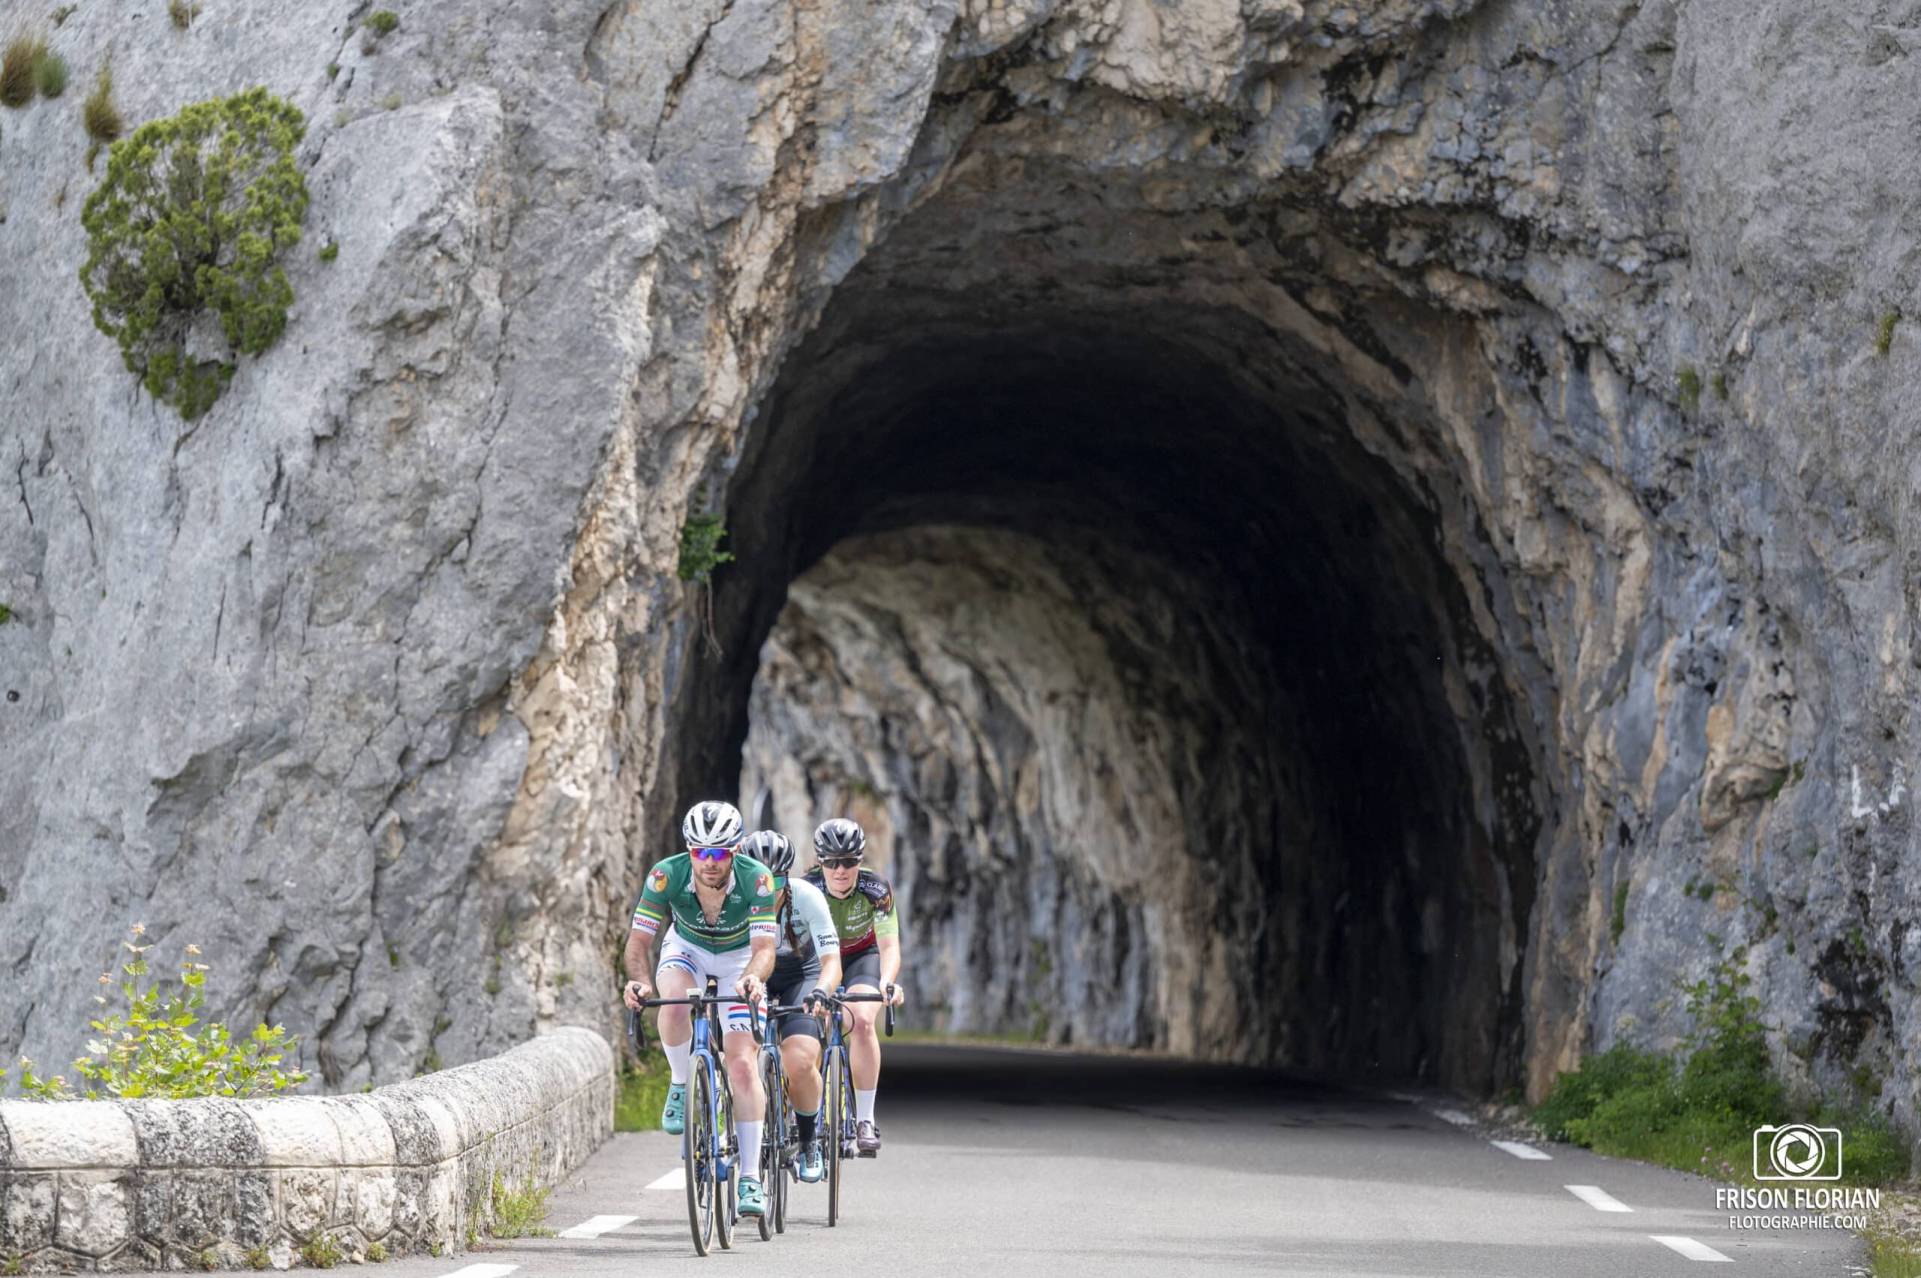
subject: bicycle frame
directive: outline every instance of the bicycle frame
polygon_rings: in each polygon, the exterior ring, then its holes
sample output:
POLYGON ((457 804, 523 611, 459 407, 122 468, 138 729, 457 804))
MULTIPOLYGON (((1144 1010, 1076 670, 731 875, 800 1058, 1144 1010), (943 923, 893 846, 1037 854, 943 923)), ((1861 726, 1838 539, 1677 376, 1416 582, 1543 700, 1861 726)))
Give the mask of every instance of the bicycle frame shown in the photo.
MULTIPOLYGON (((641 1000, 642 1008, 687 1005, 694 1014, 688 1081, 690 1097, 708 1106, 704 1116, 689 1113, 681 1141, 690 1223, 697 1255, 707 1255, 709 1237, 717 1233, 721 1248, 731 1248, 737 1203, 734 1182, 740 1172, 731 1093, 724 1064, 716 1047, 723 1040, 718 1007, 738 999, 719 997, 716 979, 709 977, 704 992, 683 997, 641 1000), (696 1132, 705 1135, 700 1147, 696 1145, 696 1132)), ((637 1053, 645 1049, 644 1026, 639 1013, 631 1013, 628 1024, 637 1053)))

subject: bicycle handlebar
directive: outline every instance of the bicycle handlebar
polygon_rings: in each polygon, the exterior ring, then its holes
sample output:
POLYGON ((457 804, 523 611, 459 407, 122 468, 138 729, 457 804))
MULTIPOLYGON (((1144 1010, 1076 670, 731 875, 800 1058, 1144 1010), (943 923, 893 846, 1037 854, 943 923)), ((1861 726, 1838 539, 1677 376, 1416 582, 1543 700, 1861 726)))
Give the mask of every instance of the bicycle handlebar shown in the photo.
POLYGON ((893 1037, 895 1026, 895 1008, 891 1001, 891 990, 895 987, 890 983, 888 993, 863 994, 842 992, 834 995, 827 994, 823 991, 820 997, 826 1001, 838 1005, 853 1003, 885 1003, 885 1034, 889 1037, 893 1037))

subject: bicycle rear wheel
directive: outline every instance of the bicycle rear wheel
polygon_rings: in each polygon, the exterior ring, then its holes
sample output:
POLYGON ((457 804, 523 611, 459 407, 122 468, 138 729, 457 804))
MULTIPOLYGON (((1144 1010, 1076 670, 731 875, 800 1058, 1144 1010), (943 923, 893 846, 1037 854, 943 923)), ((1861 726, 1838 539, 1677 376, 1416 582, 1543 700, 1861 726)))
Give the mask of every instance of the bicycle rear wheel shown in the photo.
POLYGON ((712 1191, 712 1122, 713 1114, 711 1074, 702 1062, 697 1062, 689 1077, 686 1118, 683 1135, 683 1159, 690 1226, 697 1255, 707 1256, 715 1222, 715 1196, 712 1191))
POLYGON ((842 1136, 845 1118, 841 1080, 846 1068, 844 1048, 835 1046, 828 1049, 823 1074, 823 1108, 820 1132, 827 1162, 826 1175, 828 1190, 828 1225, 835 1226, 839 1218, 842 1161, 842 1136))

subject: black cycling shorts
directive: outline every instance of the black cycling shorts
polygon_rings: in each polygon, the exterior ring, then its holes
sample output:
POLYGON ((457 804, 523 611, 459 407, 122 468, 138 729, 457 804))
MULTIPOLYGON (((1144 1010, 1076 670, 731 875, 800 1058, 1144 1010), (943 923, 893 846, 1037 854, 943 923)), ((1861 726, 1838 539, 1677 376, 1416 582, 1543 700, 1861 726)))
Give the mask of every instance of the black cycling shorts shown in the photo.
POLYGON ((867 985, 882 992, 880 958, 877 946, 851 959, 843 959, 841 985, 850 990, 859 985, 867 985))
MULTIPOLYGON (((778 1004, 792 1005, 801 1003, 818 985, 820 972, 818 960, 804 964, 778 962, 768 985, 771 1000, 778 1004)), ((809 1036, 820 1042, 824 1040, 822 1024, 818 1018, 805 1012, 789 1012, 778 1016, 779 1035, 782 1039, 799 1036, 809 1036)))

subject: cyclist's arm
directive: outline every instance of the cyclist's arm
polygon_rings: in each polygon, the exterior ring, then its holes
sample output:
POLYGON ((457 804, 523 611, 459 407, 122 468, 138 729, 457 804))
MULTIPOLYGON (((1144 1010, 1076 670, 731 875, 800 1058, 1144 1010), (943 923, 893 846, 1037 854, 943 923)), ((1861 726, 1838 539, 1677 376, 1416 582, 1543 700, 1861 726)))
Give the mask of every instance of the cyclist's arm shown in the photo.
POLYGON ((824 895, 809 882, 801 881, 793 889, 793 903, 810 937, 821 968, 818 987, 830 992, 839 987, 842 969, 838 931, 824 895))
POLYGON ((830 993, 840 986, 842 966, 838 951, 821 956, 820 975, 817 985, 822 990, 830 993))
POLYGON ((651 956, 658 933, 664 925, 669 912, 664 891, 667 879, 661 868, 657 867, 649 875, 641 896, 636 904, 623 957, 623 965, 629 980, 649 984, 652 973, 651 956))
POLYGON ((875 925, 883 990, 897 982, 901 961, 901 950, 899 917, 891 890, 888 890, 876 906, 875 925))
POLYGON ((750 957, 742 978, 754 977, 764 984, 774 969, 778 942, 778 929, 775 907, 775 897, 770 884, 764 895, 758 896, 749 908, 748 921, 750 944, 750 957))

